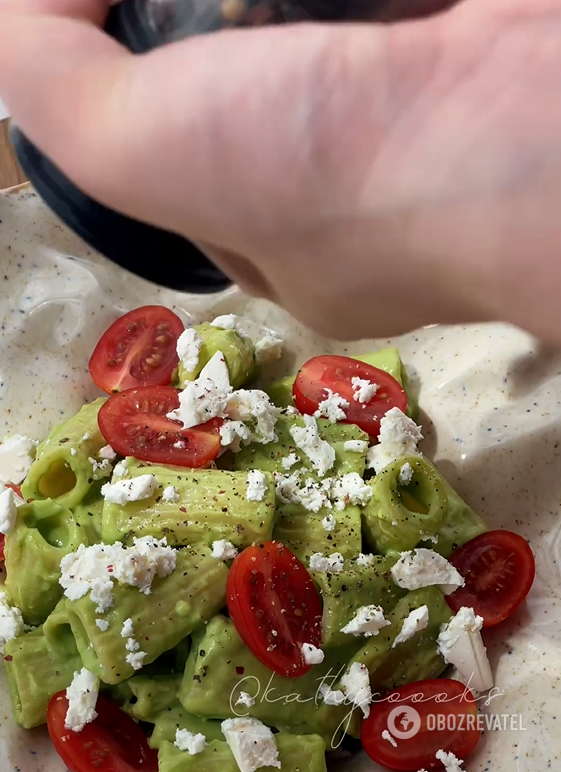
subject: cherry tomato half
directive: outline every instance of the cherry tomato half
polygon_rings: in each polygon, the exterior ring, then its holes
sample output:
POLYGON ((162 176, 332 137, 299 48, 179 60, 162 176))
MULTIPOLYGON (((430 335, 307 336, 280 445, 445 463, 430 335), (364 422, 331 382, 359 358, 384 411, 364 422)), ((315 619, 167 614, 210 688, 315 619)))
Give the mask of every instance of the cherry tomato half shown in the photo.
POLYGON ((199 426, 183 430, 180 422, 167 418, 167 414, 179 406, 178 391, 170 386, 146 386, 121 392, 110 397, 100 410, 98 416, 99 428, 106 441, 120 454, 155 463, 168 464, 194 468, 206 466, 217 457, 221 449, 220 430, 223 420, 217 418, 199 426))
POLYGON ((403 772, 413 772, 420 769, 431 770, 442 766, 435 754, 441 749, 463 759, 476 747, 480 734, 477 724, 477 709, 473 693, 460 682, 449 679, 435 679, 415 682, 398 688, 387 694, 380 701, 372 703, 369 717, 362 723, 361 738, 364 749, 371 759, 388 769, 403 772), (386 739, 385 732, 389 732, 394 741, 386 739))
POLYGON ((176 348, 177 340, 184 330, 184 325, 180 318, 167 308, 160 306, 145 306, 134 310, 117 319, 103 335, 94 350, 89 363, 89 369, 93 380, 100 388, 110 394, 137 386, 170 384, 173 371, 178 363, 176 348))
POLYGON ((526 540, 518 534, 504 530, 495 530, 480 535, 468 542, 452 554, 450 561, 465 579, 465 585, 446 597, 449 606, 456 612, 463 606, 472 607, 484 620, 483 626, 487 628, 498 624, 514 613, 528 595, 535 578, 535 558, 526 540))
POLYGON ((356 424, 373 438, 377 438, 381 419, 391 408, 396 407, 405 412, 407 405, 407 398, 404 390, 397 380, 384 371, 362 362, 345 356, 322 355, 311 359, 305 363, 298 373, 293 388, 295 406, 303 413, 313 415, 322 401, 326 399, 328 389, 340 395, 349 402, 349 407, 345 409, 346 418, 343 422, 356 424), (355 393, 351 380, 355 377, 377 384, 378 388, 371 400, 364 404, 354 399, 355 393))
POLYGON ((146 736, 140 727, 127 715, 112 703, 99 696, 96 708, 99 717, 93 722, 86 725, 82 732, 76 733, 65 728, 65 720, 68 708, 68 701, 64 692, 60 692, 51 699, 47 712, 47 722, 49 734, 56 750, 70 772, 130 772, 158 772, 157 752, 149 748, 146 736))
POLYGON ((319 648, 321 644, 322 603, 312 579, 304 566, 293 553, 282 544, 274 541, 252 546, 246 549, 236 558, 229 572, 227 588, 227 604, 231 619, 245 644, 262 663, 278 674, 289 677, 298 677, 308 672, 312 668, 304 662, 301 648, 303 643, 309 643, 319 648))

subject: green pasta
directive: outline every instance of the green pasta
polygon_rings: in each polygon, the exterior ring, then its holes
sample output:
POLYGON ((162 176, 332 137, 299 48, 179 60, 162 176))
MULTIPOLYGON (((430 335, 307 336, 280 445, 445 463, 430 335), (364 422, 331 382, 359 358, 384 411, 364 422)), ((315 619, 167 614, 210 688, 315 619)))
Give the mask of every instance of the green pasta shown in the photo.
POLYGON ((149 741, 150 747, 158 750, 164 742, 174 743, 177 730, 187 730, 195 734, 201 733, 206 737, 208 742, 224 739, 221 729, 221 721, 206 720, 187 712, 180 704, 176 704, 162 711, 156 719, 154 729, 149 741))
POLYGON ((133 536, 139 537, 149 535, 159 538, 166 537, 169 545, 175 546, 200 543, 210 545, 217 540, 226 539, 239 548, 244 548, 255 542, 270 540, 272 534, 275 511, 275 488, 272 476, 267 477, 268 489, 262 501, 248 501, 246 497, 247 487, 247 474, 239 472, 194 470, 174 470, 159 466, 151 466, 129 463, 128 474, 132 477, 144 474, 154 474, 160 486, 152 498, 121 505, 105 503, 103 510, 102 536, 105 543, 112 543, 118 540, 130 542, 133 536), (162 495, 164 488, 174 486, 178 497, 178 501, 165 501, 162 495))
POLYGON ((128 685, 130 692, 130 698, 123 704, 123 709, 136 720, 151 723, 155 723, 159 715, 171 709, 177 702, 177 694, 183 677, 179 673, 161 676, 147 677, 143 675, 133 677, 124 683, 128 685))
POLYGON ((317 513, 307 512, 303 513, 301 505, 280 505, 278 509, 278 516, 273 535, 275 540, 283 542, 306 566, 313 553, 331 554, 338 551, 346 559, 354 558, 360 553, 362 545, 361 522, 361 510, 355 506, 348 506, 342 511, 322 509, 317 513), (327 531, 322 521, 328 516, 334 517, 335 522, 334 531, 327 531))
POLYGON ((125 620, 132 619, 135 638, 140 645, 140 650, 146 653, 143 664, 149 664, 189 635, 196 626, 210 619, 224 605, 228 569, 223 562, 212 557, 208 549, 202 546, 198 548, 186 548, 178 552, 176 570, 165 579, 154 579, 150 596, 140 593, 136 587, 114 583, 114 606, 102 617, 110 624, 106 631, 100 630, 95 621, 103 616, 96 612, 96 605, 88 595, 74 601, 64 600, 48 619, 44 627, 45 634, 51 645, 57 646, 62 632, 70 628, 85 667, 107 684, 117 684, 135 674, 132 664, 126 662, 127 655, 126 640, 121 634, 125 620))
POLYGON ((86 534, 73 517, 69 510, 52 500, 43 500, 19 507, 16 529, 5 539, 5 560, 7 575, 5 586, 10 603, 21 610, 26 622, 31 625, 38 625, 43 623, 61 598, 63 591, 59 581, 61 575, 60 562, 64 556, 77 550, 78 546, 86 541, 86 534))
POLYGON ((92 460, 97 463, 98 452, 106 443, 99 430, 97 423, 97 415, 105 400, 101 398, 90 404, 84 405, 78 414, 53 429, 47 438, 37 448, 36 458, 22 487, 24 498, 37 500, 49 498, 55 499, 63 506, 71 508, 81 502, 99 477, 110 475, 111 469, 109 462, 103 464, 103 469, 95 469, 92 460))
POLYGON ((75 646, 59 652, 52 648, 43 634, 42 627, 9 642, 5 645, 4 664, 13 711, 17 723, 26 730, 46 723, 46 712, 49 701, 56 693, 67 688, 72 681, 74 673, 82 668, 82 662, 75 646))

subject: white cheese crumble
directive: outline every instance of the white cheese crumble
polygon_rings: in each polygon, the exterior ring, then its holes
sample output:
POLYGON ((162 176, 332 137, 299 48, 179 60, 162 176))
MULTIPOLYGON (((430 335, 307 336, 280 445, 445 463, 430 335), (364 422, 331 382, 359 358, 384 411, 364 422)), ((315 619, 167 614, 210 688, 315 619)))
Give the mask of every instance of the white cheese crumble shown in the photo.
POLYGON ((232 560, 236 558, 238 554, 238 550, 230 541, 224 540, 220 540, 214 541, 212 545, 212 557, 222 560, 232 560))
POLYGON ((295 465, 299 462, 299 457, 294 453, 292 453, 282 459, 281 462, 282 467, 287 471, 288 471, 295 465))
POLYGON ((324 661, 325 655, 323 651, 312 644, 308 643, 303 643, 301 649, 302 647, 302 654, 305 665, 313 665, 320 664, 324 661))
POLYGON ((459 759, 451 752, 447 752, 441 749, 435 754, 436 759, 441 762, 446 772, 465 772, 462 768, 463 760, 459 759))
POLYGON ((132 637, 134 634, 134 630, 132 618, 127 618, 123 624, 121 632, 121 637, 126 638, 132 637))
POLYGON ((10 436, 6 436, 0 446, 0 481, 9 482, 19 484, 25 479, 34 460, 38 442, 20 434, 10 436))
POLYGON ((118 480, 113 483, 107 483, 102 486, 101 492, 104 499, 107 503, 121 505, 123 506, 130 502, 148 499, 153 496, 158 483, 155 476, 151 474, 140 475, 140 476, 125 480, 118 480))
POLYGON ((117 455, 116 451, 108 444, 104 446, 99 450, 98 454, 99 458, 110 461, 115 459, 117 455))
POLYGON ((22 613, 19 608, 11 606, 8 602, 6 593, 0 591, 0 654, 4 654, 4 648, 6 643, 18 637, 24 633, 25 629, 22 613))
POLYGON ((357 377, 353 377, 351 381, 353 390, 353 399, 361 404, 365 404, 369 403, 378 390, 379 386, 371 381, 357 377))
POLYGON ((128 654, 125 659, 126 663, 130 665, 134 670, 140 670, 143 666, 147 653, 142 651, 138 651, 133 653, 128 654))
POLYGON ((486 650, 480 633, 483 623, 483 618, 475 615, 473 608, 462 607, 447 625, 442 626, 437 642, 438 649, 445 661, 455 666, 464 681, 477 691, 485 691, 493 687, 493 678, 486 650))
POLYGON ((365 567, 369 567, 372 566, 375 560, 375 556, 372 554, 367 554, 359 553, 357 560, 357 565, 365 567))
POLYGON ((227 400, 226 414, 228 418, 246 423, 251 422, 251 431, 250 440, 258 443, 267 444, 278 440, 275 430, 276 424, 281 411, 271 401, 268 395, 260 390, 251 390, 239 389, 231 394, 227 400))
POLYGON ((99 679, 85 668, 78 672, 74 672, 73 681, 66 691, 66 695, 68 702, 68 708, 65 720, 65 728, 77 733, 81 732, 87 724, 92 722, 96 719, 98 714, 95 709, 97 701, 100 683, 99 679))
POLYGON ((120 477, 125 477, 128 472, 128 459, 126 458, 116 464, 113 471, 113 479, 120 477))
POLYGON ((372 496, 372 487, 365 483, 359 474, 355 472, 344 474, 341 478, 334 479, 331 489, 331 495, 335 502, 336 509, 342 510, 348 505, 365 506, 370 500, 372 496))
POLYGON ((254 321, 246 317, 237 316, 232 314, 217 317, 210 325, 225 329, 233 329, 243 338, 247 338, 252 341, 255 351, 255 356, 257 364, 262 364, 274 360, 279 359, 282 354, 284 344, 284 340, 276 331, 261 325, 254 321))
POLYGON ((82 436, 81 441, 84 442, 89 441, 91 438, 91 433, 87 432, 82 436))
POLYGON ((103 632, 107 631, 109 627, 109 623, 107 620, 101 619, 96 619, 95 623, 98 628, 103 632))
POLYGON ((356 637, 360 636, 369 637, 377 635, 382 628, 391 624, 385 617, 382 607, 375 605, 369 605, 360 608, 348 624, 342 628, 341 632, 347 634, 351 634, 356 637))
POLYGON ((381 737, 388 742, 395 748, 399 747, 395 739, 388 730, 383 730, 381 737))
POLYGON ((212 380, 218 389, 225 394, 231 393, 232 389, 230 382, 229 370, 223 352, 217 351, 203 368, 200 373, 199 378, 212 380))
POLYGON ((259 470, 250 470, 248 474, 247 483, 246 499, 249 501, 262 501, 267 493, 268 488, 265 474, 259 470))
POLYGON ((255 704, 255 699, 245 691, 241 691, 237 701, 236 701, 235 705, 245 706, 249 708, 253 707, 255 704))
POLYGON ((104 613, 113 606, 113 580, 123 584, 138 587, 139 591, 147 595, 151 593, 151 586, 155 577, 165 578, 175 570, 177 554, 174 549, 168 547, 165 538, 159 541, 150 536, 139 538, 133 537, 133 546, 127 547, 120 542, 110 545, 101 543, 86 547, 82 543, 76 552, 64 556, 61 562, 61 576, 59 581, 64 590, 64 595, 71 600, 77 600, 89 593, 92 602, 97 604, 97 613, 104 613))
POLYGON ((324 704, 331 706, 338 706, 343 704, 346 698, 344 693, 340 690, 332 690, 327 684, 323 683, 319 686, 319 691, 323 699, 324 704))
POLYGON ((171 502, 173 503, 179 501, 179 495, 176 488, 173 486, 166 486, 162 493, 162 500, 166 502, 171 502))
POLYGON ((212 419, 224 415, 226 408, 228 395, 232 387, 225 391, 218 387, 214 380, 205 378, 201 375, 195 381, 187 382, 184 390, 179 393, 179 407, 167 414, 169 419, 180 421, 184 429, 191 428, 207 422, 212 419))
POLYGON ((392 645, 393 648, 401 643, 405 642, 411 638, 418 632, 424 630, 428 626, 429 618, 429 611, 428 606, 424 605, 410 612, 410 613, 404 621, 402 626, 392 645))
POLYGON ((0 534, 9 535, 13 530, 15 526, 17 517, 17 513, 16 498, 14 492, 11 488, 6 488, 0 495, 0 534))
POLYGON ((348 452, 365 453, 368 449, 368 445, 367 441, 359 440, 349 440, 344 442, 344 450, 348 452))
POLYGON ((71 449, 70 447, 70 452, 72 456, 74 456, 78 453, 77 452, 76 448, 72 447, 71 449))
POLYGON ((413 474, 413 468, 409 462, 405 462, 402 466, 400 470, 399 477, 399 484, 406 486, 410 484, 412 480, 413 474))
POLYGON ((251 430, 241 421, 236 421, 230 420, 224 422, 220 428, 221 445, 228 448, 235 453, 240 452, 241 448, 241 443, 248 444, 251 440, 251 430))
POLYGON ((344 569, 344 559, 341 553, 334 553, 329 556, 325 556, 320 553, 315 553, 310 557, 309 564, 310 571, 316 571, 322 573, 341 573, 344 569))
POLYGON ((344 691, 346 698, 355 706, 361 709, 365 718, 368 718, 370 711, 370 704, 372 700, 369 672, 365 665, 354 661, 350 667, 341 679, 341 685, 344 691))
POLYGON ((331 445, 320 437, 316 420, 313 416, 305 415, 303 417, 305 427, 295 426, 291 427, 289 431, 296 445, 309 459, 320 477, 323 477, 333 466, 335 462, 335 450, 331 445))
POLYGON ((325 531, 330 532, 334 531, 336 527, 336 521, 334 517, 330 514, 323 518, 321 522, 323 527, 325 531))
POLYGON ((344 409, 349 408, 350 403, 339 394, 325 387, 326 398, 318 404, 318 408, 313 415, 317 418, 325 417, 332 423, 346 419, 346 414, 344 409))
POLYGON ((176 348, 179 359, 187 372, 192 373, 197 369, 199 362, 200 350, 203 344, 203 340, 199 333, 193 328, 186 328, 178 339, 176 348))
POLYGON ((98 480, 102 479, 111 475, 112 469, 111 463, 108 459, 104 459, 99 461, 89 456, 88 460, 92 466, 93 475, 93 479, 98 480))
POLYGON ((429 586, 438 585, 443 593, 447 595, 453 592, 458 588, 465 585, 465 581, 454 566, 453 566, 443 557, 431 549, 419 548, 413 551, 402 552, 399 561, 390 569, 394 582, 403 589, 414 590, 429 586))
POLYGON ((179 750, 184 751, 191 755, 196 755, 202 752, 206 748, 207 744, 206 737, 200 733, 193 733, 188 730, 177 729, 175 739, 175 745, 179 750))
POLYGON ((221 723, 221 730, 241 772, 253 772, 262 767, 271 767, 282 768, 274 736, 271 729, 255 718, 246 717, 244 718, 229 719, 221 723))
POLYGON ((302 486, 300 485, 302 478, 303 470, 298 470, 291 475, 285 475, 275 474, 276 496, 281 502, 301 505, 309 511, 317 513, 323 507, 331 508, 331 502, 329 498, 329 493, 331 480, 325 480, 321 483, 315 482, 312 478, 308 478, 302 486))
POLYGON ((394 407, 387 412, 380 422, 379 443, 370 448, 367 455, 367 468, 374 468, 377 474, 385 467, 400 457, 410 455, 421 455, 416 444, 423 439, 421 428, 413 420, 409 418, 398 408, 394 407))

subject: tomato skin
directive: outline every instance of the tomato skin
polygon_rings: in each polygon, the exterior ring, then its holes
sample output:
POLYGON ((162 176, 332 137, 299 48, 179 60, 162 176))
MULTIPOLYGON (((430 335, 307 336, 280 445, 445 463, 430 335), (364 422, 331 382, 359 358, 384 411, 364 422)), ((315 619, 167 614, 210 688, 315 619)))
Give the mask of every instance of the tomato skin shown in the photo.
POLYGON ((304 663, 301 651, 301 644, 310 643, 319 648, 321 644, 322 628, 322 603, 312 579, 304 566, 293 553, 281 543, 272 541, 247 548, 235 559, 229 573, 227 588, 227 604, 231 619, 245 644, 262 663, 278 674, 289 677, 297 677, 309 672, 311 666, 304 663))
POLYGON ((453 753, 463 760, 477 745, 480 735, 477 725, 477 707, 473 693, 460 682, 450 679, 434 679, 415 682, 395 689, 377 702, 372 703, 370 715, 362 724, 361 739, 365 752, 377 763, 391 770, 402 772, 415 772, 422 768, 429 770, 443 767, 434 754, 441 749, 453 753), (400 737, 392 731, 412 731, 415 727, 414 710, 420 718, 418 730, 410 737, 400 737), (444 716, 445 721, 455 722, 449 728, 438 729, 438 716, 444 716), (389 730, 397 744, 397 748, 381 736, 382 732, 389 730), (401 722, 404 716, 414 720, 407 725, 401 722))
POLYGON ((56 750, 70 772, 158 772, 158 763, 157 752, 149 748, 146 736, 140 727, 127 715, 112 703, 102 697, 98 698, 96 709, 99 717, 93 722, 86 725, 82 732, 78 733, 66 729, 64 725, 68 706, 66 695, 63 690, 52 698, 47 709, 47 722, 49 734, 56 750))
POLYGON ((374 439, 378 437, 381 419, 391 408, 396 407, 405 412, 407 408, 407 396, 399 382, 386 372, 370 365, 345 356, 321 355, 308 360, 299 371, 293 387, 293 394, 296 407, 303 413, 311 415, 318 409, 319 403, 326 398, 326 389, 330 389, 344 398, 349 402, 349 407, 345 408, 346 418, 342 423, 356 424, 374 439), (376 383, 379 387, 376 393, 368 403, 363 404, 355 400, 352 382, 353 376, 376 383))
POLYGON ((447 604, 456 612, 463 606, 472 607, 477 615, 483 616, 483 627, 487 628, 495 626, 513 614, 525 599, 533 584, 535 577, 535 558, 526 540, 518 534, 504 530, 496 530, 481 534, 455 551, 449 559, 465 579, 465 585, 446 597, 447 604))
POLYGON ((5 486, 7 488, 11 488, 14 492, 19 498, 24 499, 21 489, 21 487, 15 484, 11 483, 6 483, 5 486))
POLYGON ((99 341, 90 359, 89 368, 92 379, 104 391, 110 394, 137 386, 170 384, 173 371, 178 363, 178 357, 176 349, 177 340, 184 330, 184 324, 178 316, 164 306, 145 306, 133 310, 118 319, 108 328, 99 341))
POLYGON ((190 429, 182 429, 181 422, 167 418, 167 414, 179 406, 179 392, 171 386, 146 386, 127 390, 111 396, 100 409, 98 416, 98 424, 103 437, 119 454, 154 463, 169 464, 193 468, 205 467, 218 456, 221 448, 220 428, 224 420, 217 418, 190 429), (178 443, 184 443, 184 448, 174 446, 178 443))

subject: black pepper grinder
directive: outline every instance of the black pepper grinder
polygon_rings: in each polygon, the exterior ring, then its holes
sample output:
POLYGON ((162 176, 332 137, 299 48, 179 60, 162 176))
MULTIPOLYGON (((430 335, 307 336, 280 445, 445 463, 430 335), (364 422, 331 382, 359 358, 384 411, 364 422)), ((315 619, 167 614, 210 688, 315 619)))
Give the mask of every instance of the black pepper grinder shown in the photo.
MULTIPOLYGON (((182 237, 120 214, 91 199, 79 189, 16 128, 12 137, 22 168, 43 200, 63 221, 92 247, 123 267, 156 283, 178 290, 199 293, 217 292, 228 287, 231 282, 198 247, 182 237)), ((198 34, 214 32, 224 28, 279 24, 307 20, 330 21, 372 18, 392 0, 125 0, 111 8, 106 27, 107 32, 135 53, 144 53, 156 47, 198 34)))

